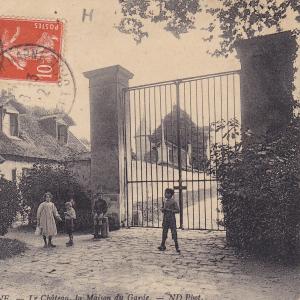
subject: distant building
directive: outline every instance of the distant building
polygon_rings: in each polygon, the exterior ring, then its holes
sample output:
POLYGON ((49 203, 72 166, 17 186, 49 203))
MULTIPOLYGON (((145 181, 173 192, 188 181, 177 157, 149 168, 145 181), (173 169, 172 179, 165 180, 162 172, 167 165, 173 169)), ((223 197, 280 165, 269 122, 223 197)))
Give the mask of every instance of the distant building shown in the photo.
MULTIPOLYGON (((151 146, 151 156, 156 158, 153 160, 162 165, 167 165, 178 166, 178 147, 176 143, 173 143, 167 140, 164 133, 165 132, 164 127, 164 121, 162 121, 161 128, 162 133, 161 140, 154 143, 154 144, 150 142, 151 146)), ((181 147, 181 163, 182 167, 190 168, 192 164, 192 148, 191 144, 187 144, 186 148, 181 147)), ((147 157, 150 153, 149 150, 147 155, 146 153, 146 161, 147 157)), ((149 140, 151 139, 149 136, 149 140)))
MULTIPOLYGON (((156 162, 163 165, 178 166, 178 145, 176 120, 174 116, 170 113, 162 120, 160 126, 156 128, 153 132, 148 128, 145 119, 142 119, 139 127, 134 138, 136 159, 149 162, 156 162)), ((203 164, 207 159, 207 146, 209 135, 209 130, 208 126, 200 127, 196 125, 184 111, 180 109, 180 114, 181 116, 179 128, 186 129, 180 132, 181 146, 181 163, 183 168, 191 168, 192 166, 199 169, 203 169, 203 164)), ((176 106, 174 106, 173 111, 177 110, 176 106)))
POLYGON ((145 155, 150 152, 150 150, 152 146, 150 140, 151 132, 147 124, 145 117, 140 121, 140 126, 137 131, 134 138, 135 138, 136 155, 136 159, 139 160, 145 160, 145 155))
POLYGON ((68 115, 62 114, 55 114, 43 116, 38 115, 30 108, 24 106, 16 101, 14 97, 4 94, 0 95, 0 174, 9 180, 16 180, 25 172, 32 167, 34 163, 49 163, 53 164, 74 162, 74 160, 78 160, 76 166, 82 159, 83 152, 87 154, 82 165, 87 171, 85 172, 90 173, 90 160, 88 150, 85 145, 70 132, 69 128, 75 124, 73 120, 68 115))

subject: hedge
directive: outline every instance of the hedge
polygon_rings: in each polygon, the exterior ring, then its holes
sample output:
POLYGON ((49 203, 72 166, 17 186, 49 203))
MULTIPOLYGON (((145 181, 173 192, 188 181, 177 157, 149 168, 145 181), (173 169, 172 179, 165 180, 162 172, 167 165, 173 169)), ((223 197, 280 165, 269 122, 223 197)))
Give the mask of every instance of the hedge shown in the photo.
POLYGON ((240 251, 246 251, 251 254, 272 259, 284 260, 291 259, 297 254, 298 248, 300 217, 300 190, 299 186, 300 178, 299 170, 300 148, 300 120, 296 117, 283 133, 273 138, 261 139, 248 132, 243 135, 242 141, 234 146, 229 144, 225 145, 215 145, 212 161, 216 169, 210 171, 216 175, 219 182, 219 191, 224 214, 223 224, 226 228, 228 243, 240 251))
POLYGON ((4 235, 7 233, 8 229, 12 224, 17 214, 20 210, 20 198, 18 190, 15 182, 9 181, 2 177, 0 177, 0 231, 0 235, 4 235))

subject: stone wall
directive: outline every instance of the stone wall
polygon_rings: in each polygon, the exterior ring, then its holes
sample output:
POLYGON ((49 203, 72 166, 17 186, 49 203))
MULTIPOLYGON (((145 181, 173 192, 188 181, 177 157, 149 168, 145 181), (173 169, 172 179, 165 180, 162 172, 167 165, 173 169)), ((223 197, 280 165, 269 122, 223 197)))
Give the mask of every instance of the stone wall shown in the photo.
POLYGON ((71 161, 66 163, 67 168, 70 170, 79 183, 83 188, 85 192, 89 195, 91 191, 91 161, 89 160, 74 160, 76 161, 71 161))

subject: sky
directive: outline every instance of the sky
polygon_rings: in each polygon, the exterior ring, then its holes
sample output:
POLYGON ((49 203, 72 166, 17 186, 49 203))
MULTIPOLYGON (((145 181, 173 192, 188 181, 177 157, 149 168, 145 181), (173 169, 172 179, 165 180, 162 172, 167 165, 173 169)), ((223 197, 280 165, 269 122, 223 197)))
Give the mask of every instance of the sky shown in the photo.
MULTIPOLYGON (((212 57, 206 53, 208 49, 212 50, 217 46, 218 40, 208 43, 202 41, 203 33, 199 28, 208 22, 208 16, 202 16, 197 23, 197 28, 179 39, 164 30, 161 25, 151 25, 147 27, 150 37, 137 46, 132 37, 121 33, 115 27, 120 19, 118 0, 71 0, 65 1, 55 0, 39 2, 32 0, 16 0, 8 1, 0 0, 2 16, 52 20, 58 18, 64 20, 65 25, 63 35, 63 51, 62 55, 74 75, 76 88, 76 98, 70 114, 77 125, 72 128, 73 133, 79 138, 83 137, 89 139, 89 99, 88 80, 83 76, 83 72, 118 64, 131 71, 135 75, 130 82, 130 86, 179 78, 239 69, 240 65, 238 60, 234 53, 226 59, 212 57), (82 23, 82 16, 84 8, 89 13, 93 8, 93 17, 91 22, 88 17, 82 23)), ((18 100, 21 96, 23 101, 47 107, 54 107, 59 101, 63 101, 66 109, 70 108, 74 93, 73 85, 59 87, 54 84, 34 84, 27 82, 16 82, 9 80, 0 80, 0 88, 12 89, 18 100)), ((64 68, 66 78, 71 79, 69 70, 64 68)), ((285 28, 289 29, 290 24, 288 21, 285 28)))

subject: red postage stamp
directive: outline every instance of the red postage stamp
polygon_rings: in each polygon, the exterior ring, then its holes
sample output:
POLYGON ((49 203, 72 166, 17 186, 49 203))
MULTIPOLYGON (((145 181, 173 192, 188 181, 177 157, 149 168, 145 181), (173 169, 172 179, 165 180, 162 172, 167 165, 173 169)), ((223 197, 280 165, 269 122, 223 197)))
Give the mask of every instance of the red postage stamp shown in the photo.
POLYGON ((60 61, 62 45, 62 40, 63 24, 60 20, 53 21, 4 18, 0 18, 0 79, 28 80, 32 81, 51 82, 58 82, 60 75, 60 61))

